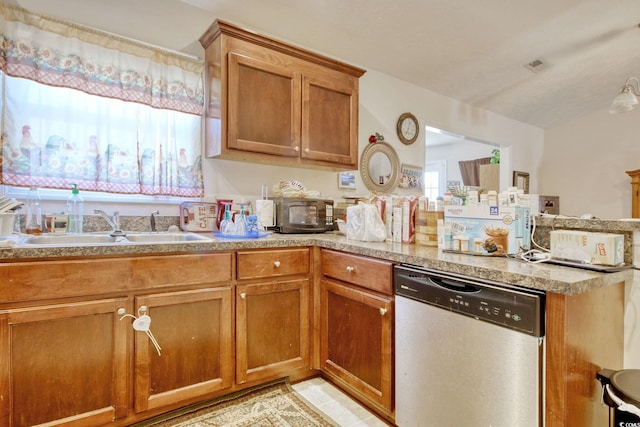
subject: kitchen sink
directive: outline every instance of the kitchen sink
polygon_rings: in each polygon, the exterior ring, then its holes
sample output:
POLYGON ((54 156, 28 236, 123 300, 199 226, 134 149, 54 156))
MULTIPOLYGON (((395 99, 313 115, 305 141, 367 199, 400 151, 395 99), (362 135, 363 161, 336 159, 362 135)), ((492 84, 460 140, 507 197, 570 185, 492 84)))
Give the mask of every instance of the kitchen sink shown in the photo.
POLYGON ((120 236, 114 237, 108 234, 87 233, 81 234, 73 234, 51 235, 29 236, 22 239, 17 243, 21 245, 43 245, 70 246, 81 245, 143 243, 150 244, 155 243, 159 244, 177 242, 184 242, 205 241, 210 240, 208 237, 193 233, 168 232, 164 233, 137 233, 128 233, 124 236, 120 236))

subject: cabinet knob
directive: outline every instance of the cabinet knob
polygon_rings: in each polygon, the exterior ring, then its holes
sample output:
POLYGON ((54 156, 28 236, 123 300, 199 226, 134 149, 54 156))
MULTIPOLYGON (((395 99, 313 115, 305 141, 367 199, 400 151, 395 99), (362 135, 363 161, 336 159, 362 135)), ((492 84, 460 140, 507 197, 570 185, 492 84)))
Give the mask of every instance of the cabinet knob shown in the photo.
POLYGON ((295 146, 294 149, 297 153, 298 152, 300 151, 300 147, 299 146, 295 146))
POLYGON ((379 311, 381 316, 383 316, 387 313, 387 309, 385 308, 380 308, 379 311))
POLYGON ((246 294, 245 292, 241 292, 240 295, 240 296, 242 299, 246 299, 246 294))
POLYGON ((276 268, 280 267, 281 264, 280 261, 276 261, 275 260, 274 265, 276 268))
POLYGON ((353 273, 355 271, 355 267, 349 266, 348 267, 347 265, 346 270, 349 273, 353 273))
POLYGON ((306 147, 308 148, 305 148, 304 152, 308 154, 308 152, 309 154, 311 150, 309 149, 311 148, 306 147))

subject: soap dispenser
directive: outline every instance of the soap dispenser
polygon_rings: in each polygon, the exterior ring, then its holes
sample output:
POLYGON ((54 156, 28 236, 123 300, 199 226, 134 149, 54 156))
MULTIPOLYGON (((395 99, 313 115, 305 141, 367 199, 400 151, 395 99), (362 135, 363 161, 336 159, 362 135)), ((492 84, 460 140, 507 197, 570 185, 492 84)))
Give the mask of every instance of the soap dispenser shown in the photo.
POLYGON ((77 186, 77 184, 73 184, 72 194, 67 201, 67 212, 69 216, 68 226, 67 231, 70 233, 83 233, 83 200, 79 193, 77 186))
POLYGON ((219 227, 222 234, 234 234, 235 228, 235 227, 230 215, 231 214, 230 209, 230 205, 226 204, 228 205, 225 205, 224 218, 221 222, 219 227))
POLYGON ((38 188, 36 187, 31 187, 28 193, 26 208, 25 233, 29 234, 40 235, 42 232, 42 219, 41 200, 38 188))
POLYGON ((246 224, 245 209, 245 205, 240 203, 239 207, 240 211, 239 216, 236 216, 234 234, 239 235, 245 235, 246 233, 246 224))

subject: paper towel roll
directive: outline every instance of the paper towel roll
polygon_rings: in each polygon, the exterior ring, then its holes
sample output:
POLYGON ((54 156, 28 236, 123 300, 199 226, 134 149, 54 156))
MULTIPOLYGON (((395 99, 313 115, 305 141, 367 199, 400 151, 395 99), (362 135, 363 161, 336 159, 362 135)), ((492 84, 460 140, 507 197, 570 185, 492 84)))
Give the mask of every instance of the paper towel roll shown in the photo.
POLYGON ((275 206, 273 200, 267 200, 261 199, 256 201, 256 213, 258 217, 259 224, 264 227, 271 227, 275 226, 275 206))

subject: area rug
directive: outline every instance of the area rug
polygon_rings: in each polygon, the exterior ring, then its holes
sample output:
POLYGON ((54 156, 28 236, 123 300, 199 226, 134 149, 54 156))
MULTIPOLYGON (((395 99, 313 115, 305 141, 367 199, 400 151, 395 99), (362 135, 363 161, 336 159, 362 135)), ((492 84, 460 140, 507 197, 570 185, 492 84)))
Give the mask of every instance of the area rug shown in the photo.
POLYGON ((187 412, 183 410, 178 414, 164 416, 162 420, 141 423, 136 425, 148 427, 216 427, 220 426, 231 427, 310 427, 314 426, 323 427, 337 427, 336 423, 317 412, 295 392, 287 382, 280 382, 246 392, 237 393, 228 399, 214 402, 208 406, 196 408, 187 412))

